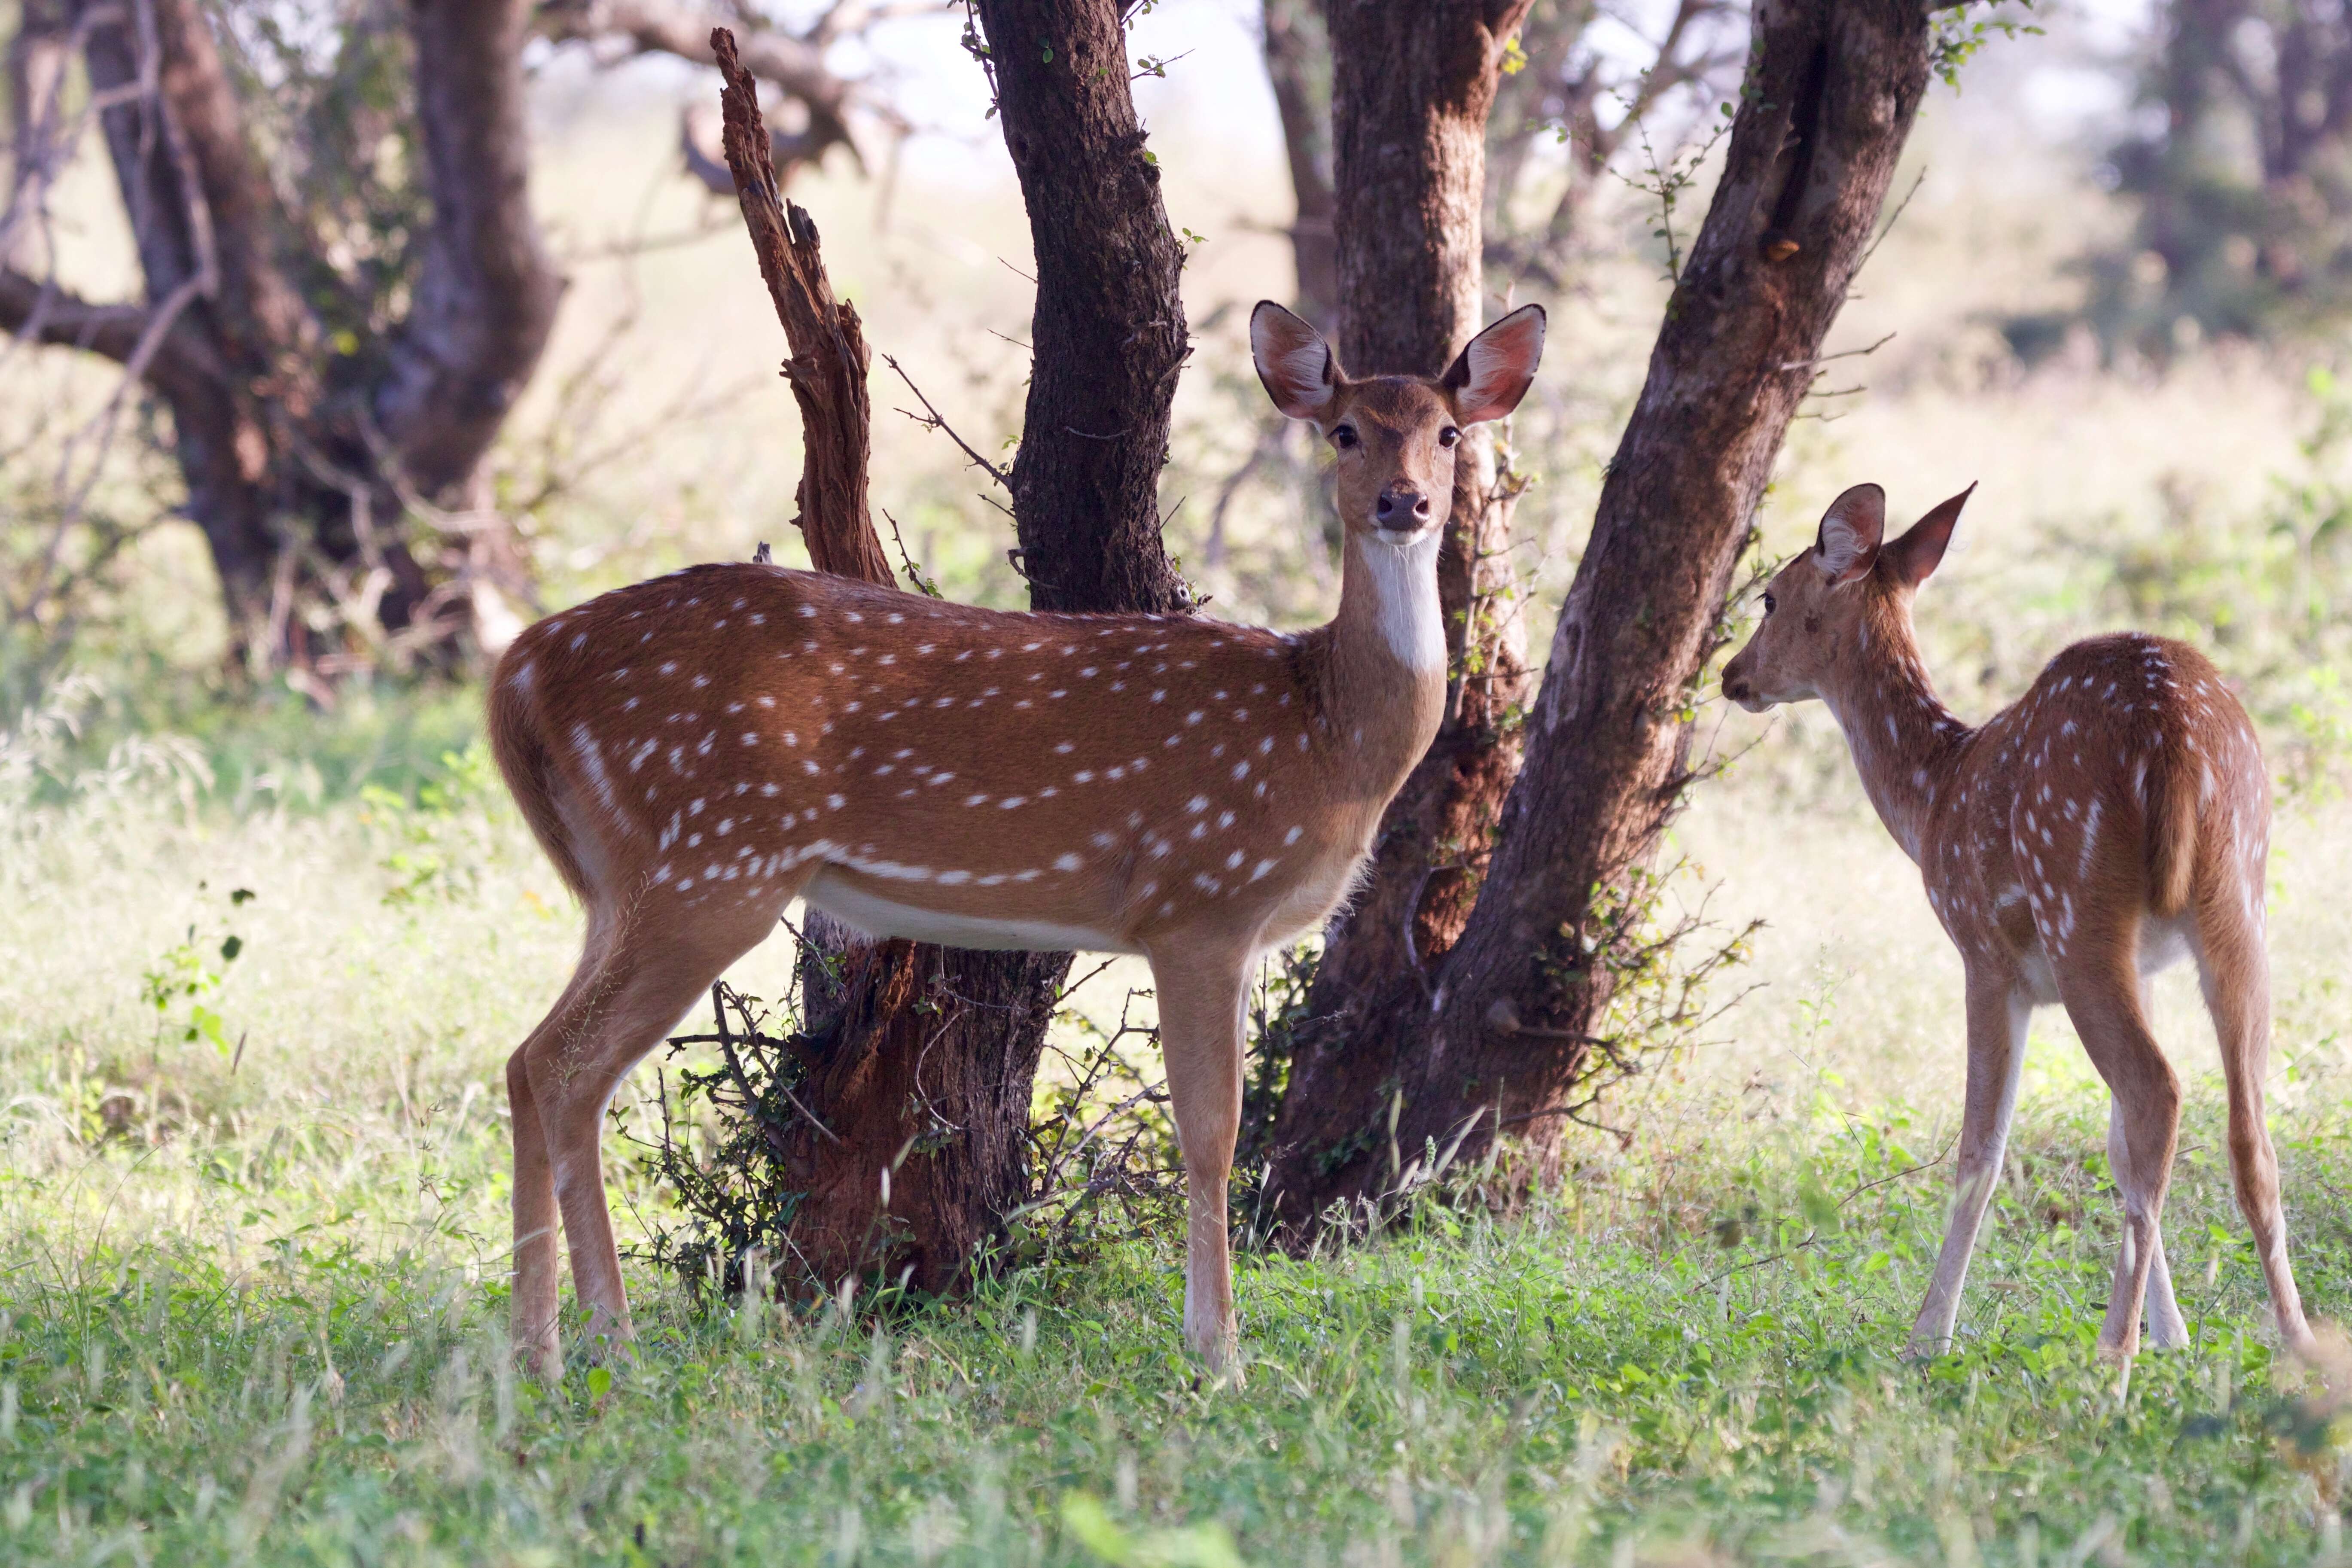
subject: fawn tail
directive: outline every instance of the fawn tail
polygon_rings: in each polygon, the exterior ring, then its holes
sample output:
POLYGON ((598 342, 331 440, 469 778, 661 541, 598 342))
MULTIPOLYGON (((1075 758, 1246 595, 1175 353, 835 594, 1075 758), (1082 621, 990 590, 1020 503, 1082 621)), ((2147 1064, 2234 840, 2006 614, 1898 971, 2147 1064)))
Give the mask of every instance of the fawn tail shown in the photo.
POLYGON ((2168 739, 2147 770, 2146 812, 2151 905, 2158 915, 2168 918, 2181 913, 2190 903, 2200 833, 2200 789, 2196 763, 2168 739))

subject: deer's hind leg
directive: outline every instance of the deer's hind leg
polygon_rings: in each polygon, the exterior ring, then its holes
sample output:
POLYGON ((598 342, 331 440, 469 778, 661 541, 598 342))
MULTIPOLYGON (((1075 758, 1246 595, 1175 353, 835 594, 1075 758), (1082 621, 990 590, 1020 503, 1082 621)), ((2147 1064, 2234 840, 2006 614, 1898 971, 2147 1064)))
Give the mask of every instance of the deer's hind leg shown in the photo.
POLYGON ((618 1344, 634 1333, 603 1181, 600 1143, 604 1111, 621 1081, 731 963, 773 931, 776 920, 804 878, 787 887, 770 886, 750 898, 721 883, 707 903, 692 903, 663 889, 626 909, 591 908, 589 939, 580 967, 556 1006, 509 1060, 509 1083, 514 1100, 516 1265, 512 1328, 519 1350, 543 1373, 553 1372, 559 1354, 553 1222, 560 1214, 579 1303, 586 1310, 590 1338, 618 1344))
POLYGON ((2125 1156, 2114 1170, 2125 1211, 2122 1241, 2099 1342, 2103 1353, 2126 1360, 2138 1350, 2141 1313, 2152 1268, 2160 1251, 2160 1220, 2178 1140, 2181 1096, 2177 1078, 2146 1022, 2137 967, 2140 915, 2119 907, 2109 912, 2094 904, 2076 931, 2045 932, 2063 1003, 2089 1057, 2113 1097, 2111 1142, 2125 1156))
POLYGON ((517 1352, 539 1375, 551 1375, 560 1362, 558 1322, 560 1290, 558 1247, 559 1210, 546 1130, 529 1069, 535 1041, 570 1037, 582 1025, 609 945, 609 936, 592 918, 582 959, 553 1008, 509 1058, 506 1068, 513 1145, 511 1332, 517 1352))
POLYGON ((2271 1028, 2270 977, 2262 925, 2259 881, 2245 888, 2200 889, 2193 948, 2205 1005, 2215 1028, 2228 1095, 2228 1142, 2235 1189, 2262 1264, 2282 1339, 2291 1352, 2306 1355, 2314 1344, 2289 1261, 2276 1155, 2268 1132, 2263 1104, 2271 1028))
MULTIPOLYGON (((2159 1226, 2152 1244, 2145 1306, 2146 1325, 2151 1347, 2157 1349, 2184 1348, 2189 1342, 2188 1331, 2174 1290, 2159 1226)), ((2129 1173, 2131 1152, 2126 1137, 2121 1100, 2111 1094, 2107 1146, 2111 1168, 2116 1173, 2119 1193, 2125 1192, 2135 1178, 2129 1173)))

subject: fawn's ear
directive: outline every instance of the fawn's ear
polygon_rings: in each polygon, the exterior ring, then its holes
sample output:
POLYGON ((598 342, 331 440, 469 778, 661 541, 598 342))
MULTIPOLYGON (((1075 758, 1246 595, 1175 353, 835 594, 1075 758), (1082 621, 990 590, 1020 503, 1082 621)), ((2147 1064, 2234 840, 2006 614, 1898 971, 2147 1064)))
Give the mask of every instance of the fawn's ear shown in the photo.
POLYGON ((1938 504, 1896 540, 1885 545, 1880 555, 1895 579, 1916 588, 1936 570, 1946 551, 1958 519, 1976 486, 1973 482, 1968 489, 1938 504))
POLYGON ((1475 337, 1441 378, 1440 384, 1454 396, 1457 419, 1465 426, 1504 417, 1516 408, 1531 384, 1541 356, 1547 328, 1546 313, 1540 305, 1530 304, 1507 314, 1475 337))
POLYGON ((1815 549, 1818 563, 1832 587, 1858 580, 1871 572, 1879 552, 1885 526, 1885 492, 1875 484, 1862 484, 1845 490, 1834 500, 1821 520, 1815 549))
POLYGON ((1318 421, 1328 416, 1344 376, 1331 350, 1311 325, 1289 310, 1270 300, 1261 300, 1253 310, 1250 326, 1254 362, 1262 383, 1279 411, 1292 418, 1318 421))

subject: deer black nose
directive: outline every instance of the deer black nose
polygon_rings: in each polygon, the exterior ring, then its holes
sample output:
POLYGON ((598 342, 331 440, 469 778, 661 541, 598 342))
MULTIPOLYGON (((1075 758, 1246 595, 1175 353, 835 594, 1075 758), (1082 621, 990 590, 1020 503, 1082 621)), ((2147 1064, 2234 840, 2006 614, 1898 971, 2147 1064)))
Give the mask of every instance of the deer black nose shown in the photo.
POLYGON ((1384 487, 1378 496, 1375 511, 1376 521, 1383 528, 1400 531, 1412 530, 1428 521, 1433 512, 1430 499, 1411 484, 1396 480, 1384 487))

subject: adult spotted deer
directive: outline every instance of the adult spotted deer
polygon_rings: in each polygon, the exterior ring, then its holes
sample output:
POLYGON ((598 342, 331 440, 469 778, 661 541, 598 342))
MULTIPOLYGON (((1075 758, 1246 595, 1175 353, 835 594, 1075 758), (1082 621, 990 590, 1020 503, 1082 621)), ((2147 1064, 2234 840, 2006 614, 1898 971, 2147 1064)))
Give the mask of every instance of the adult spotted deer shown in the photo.
POLYGON ((1333 447, 1346 542, 1339 609, 1329 625, 1297 636, 1182 616, 1017 614, 961 606, 837 577, 756 564, 705 565, 614 592, 530 627, 501 658, 489 700, 494 754, 527 820, 586 912, 585 950, 568 988, 508 1064, 515 1146, 513 1327, 520 1347, 542 1368, 557 1354, 557 1215, 592 1332, 625 1340, 631 1328, 598 1163, 602 1114, 617 1084, 727 966, 764 938, 797 898, 869 932, 974 948, 1078 949, 1141 954, 1151 963, 1189 1199, 1185 1338, 1215 1371, 1233 1369, 1237 1342, 1227 1250, 1227 1183, 1239 1120, 1244 991, 1264 951, 1318 926, 1350 889, 1384 807, 1436 731, 1445 695, 1447 652, 1434 570, 1463 427, 1507 415, 1530 385, 1545 337, 1543 311, 1526 306, 1477 335, 1442 377, 1348 377, 1314 330, 1266 302, 1251 320, 1255 364, 1278 408, 1318 427, 1333 447))
POLYGON ((1866 484, 1843 493, 1823 516, 1815 545, 1771 579, 1760 626, 1723 673, 1724 694, 1751 711, 1818 697, 1837 720, 1879 817, 1921 870, 1929 901, 1965 963, 1968 1042, 1967 1087, 1950 1225, 1908 1345, 1912 1354, 1937 1354, 1951 1342, 1969 1259, 2003 1158, 2032 1008, 2062 1003, 2112 1096, 2107 1150, 2125 1213, 2121 1248, 2099 1343, 2107 1355, 2126 1360, 2137 1351, 2144 1299, 2151 1342, 2161 1349, 2187 1343, 2159 1231, 2179 1122, 2180 1086, 2145 1020, 2143 979, 2187 956, 2196 963, 2227 1079, 2230 1155, 2241 1205, 2253 1233, 2283 1340, 2301 1354, 2312 1342, 2289 1264, 2275 1160, 2263 1112, 2271 1016, 2263 898, 2270 818, 2268 779, 2252 726, 2210 662, 2186 644, 2130 633, 2090 638, 2062 651, 2019 701, 1977 729, 1960 722, 1936 697, 1919 657, 1911 622, 1915 590, 1938 565, 1969 491, 1942 502, 1897 540, 1884 543, 1885 493, 1866 484))

